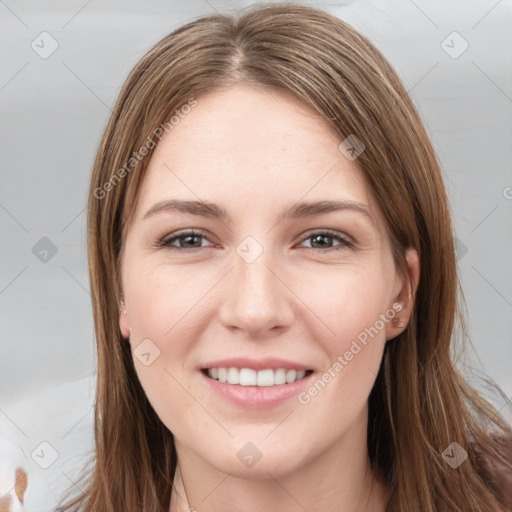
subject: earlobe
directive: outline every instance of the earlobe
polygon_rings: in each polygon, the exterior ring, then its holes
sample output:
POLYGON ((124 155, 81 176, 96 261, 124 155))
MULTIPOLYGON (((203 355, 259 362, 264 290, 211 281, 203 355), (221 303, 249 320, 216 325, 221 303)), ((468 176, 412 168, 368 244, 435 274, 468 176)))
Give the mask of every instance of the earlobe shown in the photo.
POLYGON ((128 339, 130 335, 130 330, 129 323, 127 315, 126 307, 123 301, 121 301, 120 304, 120 311, 119 324, 120 328, 123 338, 128 339))
POLYGON ((406 329, 411 317, 414 306, 416 294, 420 277, 420 267, 419 256, 416 250, 412 248, 407 248, 405 255, 407 266, 406 273, 401 280, 401 288, 393 299, 393 308, 395 315, 392 320, 386 327, 386 340, 394 338, 400 334, 406 329))
POLYGON ((412 280, 412 287, 409 291, 409 296, 410 300, 414 303, 417 289, 419 284, 420 278, 420 262, 418 253, 416 249, 410 248, 406 252, 406 258, 408 266, 412 280))

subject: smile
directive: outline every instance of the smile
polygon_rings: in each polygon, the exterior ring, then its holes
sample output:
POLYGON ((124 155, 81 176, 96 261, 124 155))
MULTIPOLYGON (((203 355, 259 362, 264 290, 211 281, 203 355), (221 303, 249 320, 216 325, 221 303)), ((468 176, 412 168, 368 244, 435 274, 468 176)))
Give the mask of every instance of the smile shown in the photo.
POLYGON ((300 370, 279 368, 277 369, 267 369, 257 370, 249 368, 223 367, 203 369, 203 372, 210 378, 220 382, 234 385, 266 387, 287 384, 292 384, 302 379, 312 373, 312 370, 300 370))

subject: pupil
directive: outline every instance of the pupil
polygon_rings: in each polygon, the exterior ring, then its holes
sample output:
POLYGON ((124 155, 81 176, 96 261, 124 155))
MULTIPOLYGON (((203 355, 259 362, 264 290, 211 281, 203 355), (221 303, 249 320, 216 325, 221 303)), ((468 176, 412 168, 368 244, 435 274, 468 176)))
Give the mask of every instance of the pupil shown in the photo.
POLYGON ((315 241, 320 240, 324 240, 324 243, 319 244, 322 246, 324 246, 326 245, 325 240, 330 237, 322 235, 316 235, 313 239, 315 241))
MULTIPOLYGON (((189 235, 184 238, 184 239, 187 245, 191 240, 195 239, 197 239, 200 237, 197 235, 189 235)), ((193 243, 192 244, 193 246, 193 243)))

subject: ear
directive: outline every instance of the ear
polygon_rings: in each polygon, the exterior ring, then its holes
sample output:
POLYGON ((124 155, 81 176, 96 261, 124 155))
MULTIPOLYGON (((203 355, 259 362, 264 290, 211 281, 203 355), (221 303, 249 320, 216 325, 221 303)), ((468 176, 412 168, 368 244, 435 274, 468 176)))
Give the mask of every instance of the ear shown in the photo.
POLYGON ((130 328, 127 313, 126 306, 124 302, 124 299, 121 299, 120 304, 120 309, 119 324, 120 328, 123 338, 128 339, 129 339, 130 333, 130 328))
POLYGON ((394 338, 405 330, 411 317, 415 301, 416 293, 420 277, 420 266, 419 257, 417 251, 412 248, 407 248, 405 255, 407 268, 406 269, 406 275, 398 276, 397 283, 392 304, 392 310, 395 311, 395 316, 386 324, 386 340, 394 338))

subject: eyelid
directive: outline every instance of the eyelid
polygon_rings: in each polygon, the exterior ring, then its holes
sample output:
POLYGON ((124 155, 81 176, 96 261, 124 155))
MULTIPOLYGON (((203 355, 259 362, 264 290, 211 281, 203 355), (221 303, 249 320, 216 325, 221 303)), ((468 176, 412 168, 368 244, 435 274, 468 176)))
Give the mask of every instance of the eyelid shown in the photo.
MULTIPOLYGON (((340 243, 332 247, 323 248, 303 247, 307 249, 314 251, 325 252, 329 252, 346 249, 354 250, 356 245, 354 240, 349 236, 339 231, 327 228, 318 228, 309 231, 303 234, 296 245, 316 236, 323 235, 332 238, 337 238, 340 243)), ((174 232, 165 236, 156 243, 156 248, 166 248, 171 250, 186 251, 196 251, 213 246, 183 248, 171 245, 175 240, 189 236, 199 236, 209 241, 208 235, 205 231, 191 228, 174 232)))
POLYGON ((337 238, 342 242, 338 245, 330 248, 322 249, 317 249, 310 247, 305 248, 322 252, 334 251, 345 248, 346 249, 355 249, 355 242, 352 238, 345 234, 339 231, 326 228, 319 228, 308 232, 300 237, 299 244, 317 235, 326 235, 332 238, 337 238))
MULTIPOLYGON (((183 238, 187 236, 200 236, 205 239, 211 242, 208 237, 206 232, 196 229, 190 228, 188 229, 180 230, 167 235, 160 239, 156 244, 157 248, 165 248, 173 250, 174 249, 180 251, 195 251, 206 248, 206 247, 200 247, 184 248, 171 245, 176 239, 183 238)), ((213 246, 206 246, 211 247, 213 246)))

